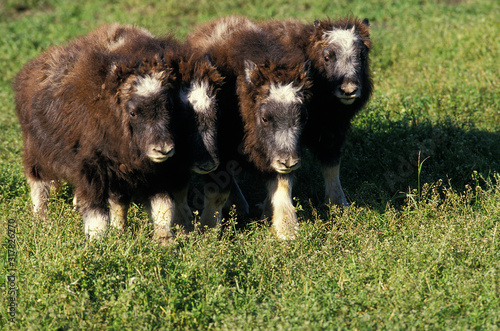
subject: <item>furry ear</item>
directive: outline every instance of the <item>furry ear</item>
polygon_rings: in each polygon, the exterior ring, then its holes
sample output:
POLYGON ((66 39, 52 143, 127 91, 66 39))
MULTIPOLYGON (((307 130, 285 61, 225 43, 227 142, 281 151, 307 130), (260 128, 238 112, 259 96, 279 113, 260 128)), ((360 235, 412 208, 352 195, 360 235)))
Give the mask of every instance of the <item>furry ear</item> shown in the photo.
POLYGON ((314 22, 314 26, 315 30, 329 30, 332 28, 332 24, 329 18, 325 20, 315 20, 314 22))
POLYGON ((250 60, 246 60, 244 61, 245 73, 245 79, 247 83, 254 83, 252 79, 252 75, 255 71, 257 69, 257 65, 253 62, 250 60))
POLYGON ((367 26, 370 26, 369 19, 368 18, 364 18, 362 22, 364 24, 367 26))

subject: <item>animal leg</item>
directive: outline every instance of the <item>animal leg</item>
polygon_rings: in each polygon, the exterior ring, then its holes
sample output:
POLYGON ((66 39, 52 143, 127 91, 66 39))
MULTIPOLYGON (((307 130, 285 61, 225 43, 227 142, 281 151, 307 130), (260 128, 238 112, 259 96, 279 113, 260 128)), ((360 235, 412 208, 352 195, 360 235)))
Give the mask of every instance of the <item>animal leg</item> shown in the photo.
POLYGON ((77 195, 75 193, 72 200, 72 205, 76 208, 80 207, 79 206, 79 200, 77 195))
POLYGON ((173 217, 173 224, 179 225, 183 227, 186 231, 191 231, 193 227, 192 213, 187 201, 188 191, 188 187, 178 192, 173 192, 173 198, 175 203, 175 207, 173 217))
POLYGON ((163 245, 167 245, 173 241, 173 236, 171 230, 174 217, 174 211, 175 207, 172 198, 166 193, 159 193, 150 197, 146 204, 147 211, 152 221, 154 232, 153 238, 158 241, 163 245))
POLYGON ((110 225, 118 230, 123 231, 126 223, 129 204, 121 202, 118 199, 108 199, 110 210, 110 225))
POLYGON ((340 164, 333 166, 323 166, 322 169, 325 185, 325 199, 327 204, 332 203, 336 204, 340 206, 347 206, 349 205, 347 201, 340 182, 339 175, 340 164))
POLYGON ((289 175, 278 175, 278 177, 267 182, 268 196, 264 204, 264 214, 268 216, 271 210, 272 216, 272 223, 273 229, 279 239, 286 240, 293 239, 298 231, 299 227, 295 209, 292 202, 292 177, 289 175))
POLYGON ((249 213, 249 205, 239 186, 237 182, 233 179, 230 191, 228 201, 227 199, 226 207, 229 207, 234 204, 238 213, 239 214, 248 215, 249 213))
POLYGON ((226 202, 229 196, 229 189, 222 190, 214 183, 207 183, 204 188, 204 208, 202 214, 200 218, 200 223, 202 230, 204 227, 213 228, 217 226, 217 225, 221 223, 222 213, 222 209, 226 202))
POLYGON ((109 212, 107 210, 99 208, 85 208, 82 213, 82 219, 83 217, 85 236, 86 240, 91 241, 97 239, 101 239, 105 234, 110 222, 109 216, 109 212))
POLYGON ((47 209, 47 200, 49 199, 50 193, 51 181, 46 181, 38 179, 33 178, 28 175, 28 183, 30 186, 30 192, 34 214, 42 218, 45 218, 45 214, 47 209))

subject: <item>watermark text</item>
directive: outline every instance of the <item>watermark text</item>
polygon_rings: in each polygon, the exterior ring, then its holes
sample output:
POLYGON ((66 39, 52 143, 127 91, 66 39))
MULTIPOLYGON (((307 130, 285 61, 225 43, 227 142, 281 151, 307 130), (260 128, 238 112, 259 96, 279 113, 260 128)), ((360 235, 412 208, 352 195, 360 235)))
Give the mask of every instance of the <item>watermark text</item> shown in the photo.
POLYGON ((17 284, 16 286, 17 263, 16 233, 17 227, 15 219, 9 219, 7 228, 8 234, 8 250, 7 273, 7 308, 8 318, 10 322, 15 322, 16 313, 17 305, 17 284))

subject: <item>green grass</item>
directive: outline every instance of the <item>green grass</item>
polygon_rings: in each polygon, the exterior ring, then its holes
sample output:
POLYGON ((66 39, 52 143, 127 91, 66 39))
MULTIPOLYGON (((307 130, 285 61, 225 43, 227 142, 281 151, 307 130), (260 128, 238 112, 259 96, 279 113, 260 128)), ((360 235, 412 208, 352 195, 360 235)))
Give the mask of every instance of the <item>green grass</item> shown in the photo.
MULTIPOLYGON (((0 328, 13 329, 311 329, 496 329, 500 328, 500 74, 498 67, 500 22, 498 16, 500 5, 495 1, 332 1, 320 0, 198 1, 90 0, 83 2, 52 0, 8 0, 0 3, 0 214, 0 328), (322 205, 322 180, 317 166, 306 152, 304 166, 298 171, 294 193, 301 229, 296 241, 278 243, 265 220, 251 219, 244 227, 231 225, 244 221, 232 215, 221 235, 216 230, 202 235, 179 235, 173 247, 162 248, 150 240, 146 214, 135 204, 129 212, 130 227, 125 234, 111 233, 105 240, 84 246, 82 219, 71 205, 71 188, 67 186, 49 202, 49 223, 39 222, 30 212, 29 192, 22 168, 22 138, 15 114, 11 81, 20 68, 44 49, 82 35, 105 22, 137 23, 158 34, 173 32, 181 41, 197 22, 224 15, 241 14, 256 19, 296 17, 308 22, 328 16, 334 18, 350 13, 371 19, 373 44, 372 63, 376 89, 372 100, 354 121, 342 159, 341 177, 351 208, 341 209, 322 205), (9 218, 15 221, 17 308, 14 324, 8 321, 9 218)), ((245 175, 242 185, 252 205, 259 202, 265 193, 253 176, 245 175)))

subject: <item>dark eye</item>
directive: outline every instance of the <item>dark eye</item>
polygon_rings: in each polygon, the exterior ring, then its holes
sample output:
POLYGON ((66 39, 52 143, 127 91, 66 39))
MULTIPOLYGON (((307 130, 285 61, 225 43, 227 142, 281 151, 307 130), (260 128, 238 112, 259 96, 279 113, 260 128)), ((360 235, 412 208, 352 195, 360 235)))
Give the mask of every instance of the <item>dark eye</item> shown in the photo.
POLYGON ((325 50, 324 49, 323 54, 325 62, 328 62, 329 61, 331 57, 331 53, 329 51, 325 50))
POLYGON ((136 115, 137 114, 133 111, 131 111, 130 114, 131 117, 135 117, 136 115))
POLYGON ((269 121, 267 117, 263 116, 262 115, 261 120, 263 123, 267 123, 269 121))

